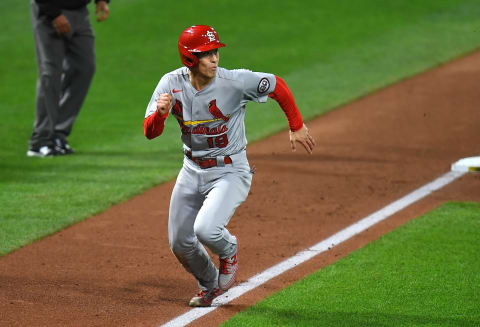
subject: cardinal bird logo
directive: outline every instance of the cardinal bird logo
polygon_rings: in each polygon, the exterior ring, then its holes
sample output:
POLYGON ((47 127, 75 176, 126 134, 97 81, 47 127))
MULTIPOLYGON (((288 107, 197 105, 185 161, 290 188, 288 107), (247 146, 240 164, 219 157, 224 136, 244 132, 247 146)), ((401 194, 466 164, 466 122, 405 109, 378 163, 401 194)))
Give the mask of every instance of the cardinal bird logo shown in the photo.
POLYGON ((183 105, 181 101, 177 99, 175 104, 172 108, 172 115, 176 118, 180 128, 183 128, 184 126, 183 113, 183 105))
POLYGON ((213 100, 209 102, 211 103, 208 104, 209 110, 210 113, 216 118, 222 119, 223 120, 228 123, 229 117, 225 116, 217 106, 216 103, 216 99, 213 100))
POLYGON ((172 108, 172 113, 176 116, 181 116, 179 117, 183 118, 183 105, 180 100, 176 100, 176 102, 174 106, 172 108))

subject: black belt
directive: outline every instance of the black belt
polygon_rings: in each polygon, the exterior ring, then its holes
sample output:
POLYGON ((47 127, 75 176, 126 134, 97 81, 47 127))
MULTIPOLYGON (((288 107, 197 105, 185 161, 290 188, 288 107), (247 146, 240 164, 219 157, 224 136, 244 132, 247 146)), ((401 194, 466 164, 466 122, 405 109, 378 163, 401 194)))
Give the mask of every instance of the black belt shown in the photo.
MULTIPOLYGON (((185 155, 191 160, 197 164, 200 168, 205 169, 214 167, 218 166, 217 159, 215 158, 198 158, 192 157, 192 155, 190 151, 184 151, 185 155)), ((224 164, 232 164, 232 160, 229 156, 225 156, 224 159, 224 164)))

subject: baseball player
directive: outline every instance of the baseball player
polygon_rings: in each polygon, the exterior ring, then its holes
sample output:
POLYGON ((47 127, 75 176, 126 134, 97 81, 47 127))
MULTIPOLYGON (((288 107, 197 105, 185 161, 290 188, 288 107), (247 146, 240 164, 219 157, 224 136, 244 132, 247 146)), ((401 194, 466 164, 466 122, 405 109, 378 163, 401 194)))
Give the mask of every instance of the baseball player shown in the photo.
POLYGON ((156 87, 146 110, 144 122, 144 134, 150 140, 162 134, 167 116, 173 116, 179 124, 183 145, 184 161, 171 196, 168 226, 170 248, 184 268, 195 277, 201 290, 188 304, 196 308, 210 306, 214 298, 225 292, 234 284, 238 268, 238 240, 226 228, 236 209, 247 198, 252 180, 252 173, 247 158, 244 120, 247 101, 264 103, 270 97, 277 101, 287 117, 290 128, 290 139, 292 150, 296 150, 296 142, 301 143, 308 153, 312 153, 315 142, 304 123, 289 89, 281 78, 272 74, 255 72, 243 69, 229 70, 219 67, 219 48, 226 46, 219 41, 217 32, 211 26, 197 25, 185 29, 180 36, 178 46, 181 60, 184 66, 164 75, 156 87), (213 263, 204 246, 208 247, 214 254, 219 256, 219 269, 213 263))

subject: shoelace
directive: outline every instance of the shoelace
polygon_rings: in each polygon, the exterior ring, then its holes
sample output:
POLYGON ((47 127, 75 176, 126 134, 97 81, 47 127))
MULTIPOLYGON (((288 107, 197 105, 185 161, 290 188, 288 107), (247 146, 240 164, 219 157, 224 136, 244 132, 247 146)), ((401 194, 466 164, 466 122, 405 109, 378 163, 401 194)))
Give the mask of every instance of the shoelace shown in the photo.
POLYGON ((222 293, 220 289, 218 289, 216 288, 211 291, 210 292, 201 290, 199 294, 198 292, 198 296, 202 298, 206 301, 208 302, 212 300, 214 298, 222 293))
POLYGON ((237 261, 236 259, 236 255, 230 258, 220 259, 220 273, 223 274, 229 274, 234 272, 233 266, 236 265, 237 261))

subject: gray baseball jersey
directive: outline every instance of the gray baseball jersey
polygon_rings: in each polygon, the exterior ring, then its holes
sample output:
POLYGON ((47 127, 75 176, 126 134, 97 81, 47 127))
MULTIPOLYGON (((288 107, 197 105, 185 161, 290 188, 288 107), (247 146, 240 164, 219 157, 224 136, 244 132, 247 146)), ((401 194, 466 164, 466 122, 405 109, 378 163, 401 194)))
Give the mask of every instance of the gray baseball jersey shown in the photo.
POLYGON ((193 157, 213 157, 230 155, 240 152, 247 144, 244 122, 245 106, 248 101, 266 102, 269 93, 274 91, 276 84, 276 80, 273 74, 254 72, 245 69, 229 70, 218 67, 216 76, 202 91, 197 91, 189 82, 188 68, 183 67, 164 75, 158 84, 147 107, 145 118, 156 112, 156 101, 161 93, 170 93, 173 98, 170 114, 176 118, 180 126, 184 145, 184 149, 192 152, 193 157))

